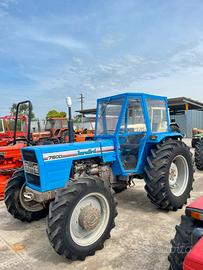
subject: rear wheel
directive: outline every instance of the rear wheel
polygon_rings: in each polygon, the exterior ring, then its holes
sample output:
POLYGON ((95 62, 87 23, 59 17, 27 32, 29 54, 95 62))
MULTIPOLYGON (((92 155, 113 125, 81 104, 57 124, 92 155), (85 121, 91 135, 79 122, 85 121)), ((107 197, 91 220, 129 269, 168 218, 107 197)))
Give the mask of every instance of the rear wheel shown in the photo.
POLYGON ((68 131, 64 131, 61 136, 61 143, 68 143, 69 141, 69 132, 68 131))
POLYGON ((103 248, 104 241, 110 237, 110 232, 115 225, 114 220, 117 214, 115 201, 109 186, 106 182, 98 178, 89 178, 80 178, 76 181, 70 182, 66 188, 57 191, 55 199, 50 205, 49 215, 47 219, 47 232, 50 243, 58 254, 66 257, 72 260, 84 260, 86 256, 94 255, 95 251, 103 248))
POLYGON ((184 215, 181 217, 181 221, 180 225, 176 226, 176 233, 175 237, 171 242, 172 246, 170 255, 169 255, 168 259, 170 263, 170 269, 173 270, 182 270, 183 268, 183 263, 186 256, 189 251, 191 250, 192 246, 191 239, 191 235, 193 231, 197 226, 196 225, 196 221, 184 215))
POLYGON ((195 148, 196 144, 196 143, 200 140, 196 138, 192 138, 191 144, 192 148, 195 148))
POLYGON ((181 141, 172 140, 168 140, 168 141, 158 144, 155 149, 151 149, 151 155, 147 159, 147 164, 145 168, 145 176, 144 176, 146 184, 145 188, 151 201, 160 208, 162 209, 175 211, 180 208, 187 203, 187 200, 190 196, 190 191, 192 190, 193 178, 193 166, 192 155, 188 147, 181 141))
POLYGON ((203 141, 198 141, 195 146, 195 162, 197 169, 202 170, 203 170, 203 141))
POLYGON ((26 197, 24 193, 25 189, 25 178, 24 171, 22 170, 20 171, 15 173, 9 180, 6 187, 5 192, 5 198, 4 200, 8 211, 13 217, 18 219, 22 221, 25 221, 30 222, 34 220, 38 220, 46 216, 48 212, 48 208, 41 204, 34 201, 32 201, 27 198, 26 197))

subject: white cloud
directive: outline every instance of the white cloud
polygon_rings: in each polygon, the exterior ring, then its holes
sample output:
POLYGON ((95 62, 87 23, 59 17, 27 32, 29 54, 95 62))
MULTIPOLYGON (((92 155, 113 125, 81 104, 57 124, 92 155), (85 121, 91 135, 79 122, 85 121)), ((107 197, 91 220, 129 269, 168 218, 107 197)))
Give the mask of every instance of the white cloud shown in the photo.
POLYGON ((85 48, 85 44, 84 43, 77 40, 71 37, 65 36, 57 36, 38 34, 37 35, 33 34, 34 35, 30 35, 30 39, 31 39, 34 41, 48 43, 54 45, 61 46, 68 49, 83 49, 85 48))

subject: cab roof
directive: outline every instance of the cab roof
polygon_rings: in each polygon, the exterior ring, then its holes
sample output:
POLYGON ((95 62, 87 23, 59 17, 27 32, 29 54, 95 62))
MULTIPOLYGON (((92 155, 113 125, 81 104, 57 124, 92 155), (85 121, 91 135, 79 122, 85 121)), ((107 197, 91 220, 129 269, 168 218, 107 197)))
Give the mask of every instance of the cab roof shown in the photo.
POLYGON ((102 100, 111 99, 111 98, 114 99, 128 96, 132 96, 130 97, 135 96, 135 97, 137 96, 142 97, 146 99, 147 98, 160 99, 164 100, 162 99, 166 99, 168 98, 164 96, 154 95, 143 93, 138 93, 140 92, 135 93, 131 92, 133 93, 125 92, 127 93, 117 94, 119 95, 108 96, 103 98, 99 98, 98 101, 102 100))

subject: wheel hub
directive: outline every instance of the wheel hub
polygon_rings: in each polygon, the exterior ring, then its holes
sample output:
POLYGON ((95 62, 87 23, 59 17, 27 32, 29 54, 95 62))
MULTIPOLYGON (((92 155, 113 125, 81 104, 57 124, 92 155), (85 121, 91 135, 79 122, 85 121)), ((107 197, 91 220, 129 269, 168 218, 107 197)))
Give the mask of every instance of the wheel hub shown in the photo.
POLYGON ((79 223, 81 227, 87 231, 90 231, 96 228, 96 227, 99 223, 101 217, 101 213, 100 213, 99 209, 96 208, 91 205, 88 205, 81 209, 79 216, 79 223))
POLYGON ((32 212, 36 212, 40 211, 44 208, 42 204, 37 202, 33 200, 33 194, 29 192, 28 193, 25 189, 25 183, 21 188, 19 196, 20 202, 23 208, 27 211, 32 212))
POLYGON ((173 187, 176 183, 178 176, 178 170, 177 165, 173 162, 171 165, 169 172, 169 182, 171 187, 173 187))
POLYGON ((168 177, 170 189, 173 195, 177 197, 182 196, 185 191, 188 185, 189 177, 189 168, 188 163, 186 159, 183 155, 177 155, 173 160, 173 161, 171 164, 169 171, 169 177, 168 177))

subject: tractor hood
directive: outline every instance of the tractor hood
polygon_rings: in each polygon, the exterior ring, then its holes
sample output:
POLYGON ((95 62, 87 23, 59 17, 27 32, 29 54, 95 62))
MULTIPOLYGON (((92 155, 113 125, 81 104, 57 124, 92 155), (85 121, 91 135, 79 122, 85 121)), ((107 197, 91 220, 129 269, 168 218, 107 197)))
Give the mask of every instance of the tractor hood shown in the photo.
POLYGON ((88 141, 89 142, 74 143, 47 145, 28 147, 23 148, 22 151, 27 186, 33 189, 43 192, 50 190, 53 190, 57 188, 61 188, 65 186, 69 179, 73 161, 78 160, 92 158, 100 158, 104 162, 112 162, 116 160, 116 156, 114 148, 114 144, 113 140, 109 139, 108 140, 88 141))

